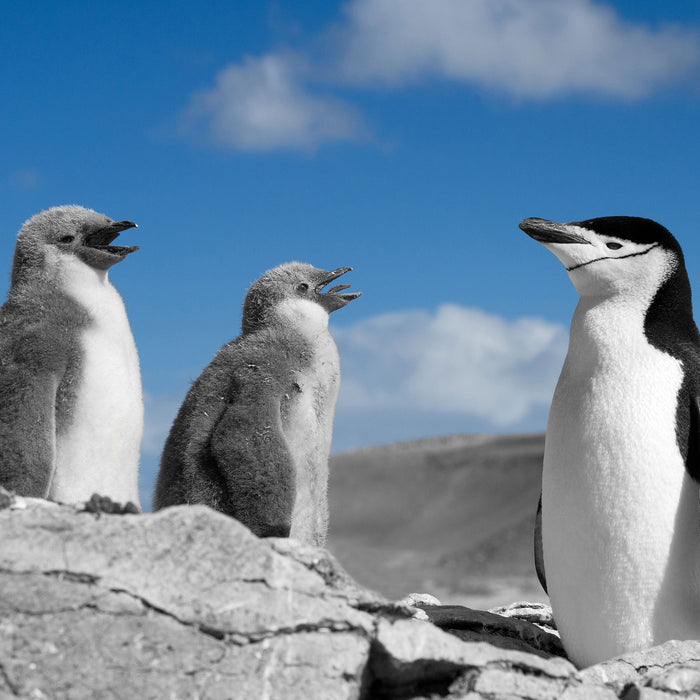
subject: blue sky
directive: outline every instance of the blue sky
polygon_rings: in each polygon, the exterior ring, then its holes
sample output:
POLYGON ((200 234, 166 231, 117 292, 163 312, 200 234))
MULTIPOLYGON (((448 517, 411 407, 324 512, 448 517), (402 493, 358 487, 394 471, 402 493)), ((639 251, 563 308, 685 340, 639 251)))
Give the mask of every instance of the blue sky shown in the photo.
POLYGON ((457 432, 514 432, 544 429, 550 396, 566 349, 568 325, 577 297, 558 261, 516 228, 529 215, 566 221, 615 214, 646 216, 662 222, 679 238, 685 250, 692 283, 700 284, 698 172, 700 107, 700 3, 564 0, 328 0, 319 2, 95 3, 77 2, 3 3, 0 17, 2 92, 0 158, 0 260, 4 260, 6 289, 16 233, 26 218, 49 206, 74 202, 140 225, 121 239, 143 248, 109 273, 126 301, 141 358, 147 417, 142 467, 146 504, 167 429, 190 383, 220 346, 239 333, 241 303, 249 285, 268 268, 295 258, 326 268, 354 266, 347 280, 364 295, 330 319, 344 367, 334 440, 335 450, 457 432))

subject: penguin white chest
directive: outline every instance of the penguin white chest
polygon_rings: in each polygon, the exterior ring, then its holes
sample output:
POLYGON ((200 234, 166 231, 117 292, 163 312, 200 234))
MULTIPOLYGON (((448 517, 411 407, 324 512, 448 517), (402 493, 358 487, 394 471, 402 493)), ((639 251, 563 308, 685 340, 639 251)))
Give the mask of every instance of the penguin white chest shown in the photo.
POLYGON ((680 362, 646 342, 643 311, 610 303, 587 309, 583 301, 574 316, 569 352, 554 395, 547 432, 543 476, 543 545, 547 583, 557 623, 571 658, 581 667, 667 638, 700 638, 700 593, 697 588, 697 547, 686 544, 697 541, 697 489, 690 483, 676 439, 676 408, 684 373, 680 362))
POLYGON ((337 347, 330 333, 326 331, 315 338, 308 364, 303 370, 295 374, 294 396, 290 396, 290 405, 285 430, 290 447, 296 462, 314 461, 314 456, 319 452, 329 454, 332 437, 332 429, 335 406, 339 389, 340 373, 339 357, 337 347))
POLYGON ((137 352, 122 299, 105 277, 103 281, 98 280, 91 284, 76 284, 70 292, 88 313, 90 321, 79 336, 80 358, 74 388, 74 399, 64 431, 57 436, 57 464, 49 498, 66 502, 84 501, 96 492, 122 502, 131 501, 138 504, 138 471, 143 424, 143 405, 140 372, 137 352))
POLYGON ((327 331, 317 339, 308 369, 297 376, 298 391, 291 404, 285 429, 286 440, 296 469, 296 493, 290 536, 320 546, 324 545, 328 524, 327 487, 328 483, 328 461, 331 447, 335 406, 339 388, 340 371, 337 347, 327 331))
POLYGON ((296 494, 292 518, 291 537, 319 545, 324 544, 327 531, 328 517, 327 495, 328 473, 328 460, 331 447, 334 415, 340 381, 340 363, 337 347, 327 327, 328 316, 317 304, 301 306, 304 316, 299 316, 299 305, 295 310, 297 321, 296 326, 302 334, 307 349, 302 369, 295 373, 292 389, 283 399, 281 408, 283 428, 288 449, 295 467, 296 494))

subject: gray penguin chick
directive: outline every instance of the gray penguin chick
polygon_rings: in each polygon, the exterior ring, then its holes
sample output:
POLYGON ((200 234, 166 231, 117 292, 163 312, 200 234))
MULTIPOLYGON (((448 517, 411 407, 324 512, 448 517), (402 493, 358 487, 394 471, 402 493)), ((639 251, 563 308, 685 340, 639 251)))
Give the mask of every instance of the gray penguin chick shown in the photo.
POLYGON ((290 536, 314 545, 324 545, 328 526, 327 484, 334 415, 340 380, 338 349, 328 329, 329 314, 359 297, 360 293, 339 293, 350 285, 338 285, 324 292, 325 286, 352 269, 347 267, 329 272, 304 263, 290 262, 270 270, 250 287, 245 300, 241 335, 222 348, 192 386, 174 422, 164 449, 153 502, 155 510, 178 504, 205 504, 239 520, 259 536, 290 536))
POLYGON ((78 206, 63 206, 41 211, 22 226, 16 244, 8 299, 0 309, 0 484, 22 495, 66 502, 86 501, 96 492, 116 500, 138 504, 138 466, 143 423, 143 404, 138 356, 122 299, 107 277, 109 269, 139 247, 110 245, 121 231, 137 226, 129 221, 116 222, 104 215, 78 206))

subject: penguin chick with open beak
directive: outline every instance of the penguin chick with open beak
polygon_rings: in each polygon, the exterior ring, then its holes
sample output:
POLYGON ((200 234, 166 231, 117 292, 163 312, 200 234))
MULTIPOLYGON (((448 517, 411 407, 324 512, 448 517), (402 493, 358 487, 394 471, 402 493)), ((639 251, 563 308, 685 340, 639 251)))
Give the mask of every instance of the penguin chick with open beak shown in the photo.
POLYGON ((143 421, 142 394, 138 356, 122 298, 109 281, 108 270, 139 247, 110 245, 122 231, 137 226, 129 221, 115 221, 102 214, 77 206, 60 206, 39 213, 24 223, 17 240, 8 299, 0 310, 0 484, 20 494, 65 502, 87 501, 95 492, 118 501, 138 503, 138 470, 143 421))
POLYGON ((326 290, 329 284, 352 269, 347 266, 330 272, 294 261, 272 269, 250 287, 244 303, 241 335, 223 347, 193 384, 175 420, 165 446, 155 492, 154 509, 182 503, 204 503, 239 520, 259 536, 290 536, 315 545, 324 545, 328 525, 327 484, 334 415, 340 380, 340 367, 337 347, 328 329, 329 315, 360 296, 360 292, 342 293, 349 285, 340 284, 326 290))
POLYGON ((553 397, 546 436, 536 555, 540 577, 550 596, 555 620, 568 656, 581 667, 672 639, 700 639, 700 544, 698 486, 700 472, 700 335, 693 319, 690 286, 680 245, 662 225, 648 219, 633 217, 606 217, 562 224, 535 218, 523 220, 519 228, 553 252, 563 264, 581 297, 573 317, 568 353, 553 397))

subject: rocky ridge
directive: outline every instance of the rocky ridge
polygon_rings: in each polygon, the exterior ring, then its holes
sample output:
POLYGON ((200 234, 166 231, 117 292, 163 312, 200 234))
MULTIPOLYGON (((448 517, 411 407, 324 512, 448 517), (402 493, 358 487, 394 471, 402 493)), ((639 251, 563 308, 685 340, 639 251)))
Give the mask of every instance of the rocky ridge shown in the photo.
POLYGON ((540 624, 547 621, 542 607, 504 609, 497 614, 460 608, 424 608, 435 623, 414 618, 415 608, 392 603, 356 584, 327 552, 287 540, 260 540, 234 520, 201 506, 171 508, 152 515, 110 515, 81 511, 65 506, 18 503, 0 510, 0 698, 190 698, 213 700, 232 698, 445 698, 643 700, 700 696, 700 642, 673 642, 578 671, 563 655, 555 633, 540 624))

